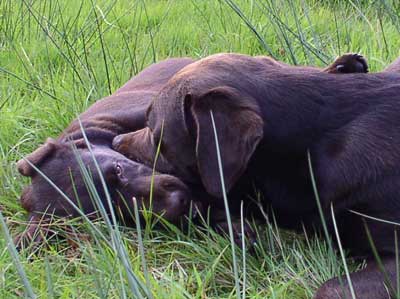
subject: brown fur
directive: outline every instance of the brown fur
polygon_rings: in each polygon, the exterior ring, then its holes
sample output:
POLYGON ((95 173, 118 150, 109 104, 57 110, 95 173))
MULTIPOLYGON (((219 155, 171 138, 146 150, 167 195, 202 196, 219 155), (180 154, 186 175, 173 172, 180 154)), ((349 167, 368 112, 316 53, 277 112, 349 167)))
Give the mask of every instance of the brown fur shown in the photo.
MULTIPOLYGON (((363 217, 348 211, 350 209, 378 218, 400 222, 400 203, 398 199, 400 154, 397 149, 400 145, 400 75, 390 71, 392 66, 385 72, 373 74, 351 74, 340 76, 306 69, 289 67, 274 67, 263 59, 234 54, 217 54, 201 60, 186 67, 176 74, 160 92, 147 113, 147 131, 145 140, 126 139, 134 144, 151 151, 152 146, 161 142, 161 155, 163 163, 157 167, 162 172, 167 169, 191 187, 202 188, 217 200, 222 197, 220 185, 214 134, 211 124, 211 110, 215 120, 226 187, 230 194, 231 203, 250 191, 242 186, 256 186, 263 192, 265 204, 272 207, 279 223, 287 228, 321 227, 308 168, 307 154, 309 150, 321 202, 330 233, 333 229, 330 210, 333 205, 343 246, 354 254, 372 257, 369 243, 365 233, 363 217)), ((385 257, 384 261, 393 283, 394 226, 366 219, 367 224, 379 253, 385 257)), ((358 298, 384 298, 382 277, 371 261, 371 267, 353 275, 358 298)), ((331 281, 322 287, 316 298, 338 298, 336 294, 341 292, 337 281, 331 281)), ((138 156, 135 148, 130 148, 127 154, 132 158, 139 158, 146 164, 152 164, 152 157, 148 155, 138 156)), ((126 141, 119 136, 114 145, 116 149, 126 141)))
MULTIPOLYGON (((185 66, 194 61, 185 57, 181 59, 170 59, 154 65, 147 68, 119 89, 112 95, 95 103, 85 112, 78 116, 80 120, 91 145, 92 151, 109 186, 114 207, 119 210, 124 221, 129 223, 131 219, 132 196, 136 197, 140 204, 149 205, 147 198, 149 193, 151 178, 151 168, 139 163, 141 161, 130 161, 110 148, 111 142, 115 136, 129 132, 139 135, 147 131, 135 131, 145 126, 145 112, 154 96, 173 75, 185 66), (117 194, 117 190, 123 194, 124 198, 128 203, 124 204, 117 194)), ((90 214, 95 210, 87 189, 81 176, 81 171, 75 156, 79 155, 92 174, 95 187, 104 199, 104 191, 93 160, 84 138, 79 121, 75 119, 57 139, 49 139, 35 151, 17 163, 17 168, 21 174, 32 178, 32 184, 25 189, 21 197, 22 206, 30 213, 30 227, 27 231, 27 235, 32 235, 39 226, 35 224, 42 218, 42 213, 53 213, 59 216, 70 215, 74 216, 79 214, 64 197, 49 184, 36 170, 36 168, 50 178, 73 203, 77 204, 79 199, 83 212, 90 214), (71 178, 73 178, 78 199, 73 191, 71 178)), ((175 221, 188 212, 188 199, 194 198, 183 183, 175 177, 163 174, 156 174, 154 179, 153 202, 153 211, 162 214, 170 221, 175 221)), ((283 64, 263 56, 262 60, 271 67, 276 66, 283 67, 283 64)), ((141 148, 140 155, 151 154, 153 158, 156 152, 150 151, 157 146, 153 144, 151 148, 141 148)), ((164 161, 160 159, 157 165, 161 165, 164 161)), ((199 208, 201 203, 196 203, 199 208)))
POLYGON ((187 58, 167 60, 151 66, 132 79, 112 95, 93 104, 86 112, 82 113, 79 117, 90 144, 91 150, 87 146, 78 120, 74 120, 57 139, 49 139, 35 151, 17 163, 18 169, 22 175, 31 177, 31 184, 26 187, 21 197, 22 206, 28 211, 31 225, 26 234, 27 239, 32 239, 32 235, 37 232, 37 223, 42 218, 44 213, 60 216, 75 216, 80 215, 70 202, 50 185, 41 173, 47 176, 73 203, 81 208, 84 213, 93 214, 97 209, 91 198, 90 193, 83 179, 77 157, 78 155, 93 178, 94 185, 101 198, 106 209, 110 212, 108 205, 105 201, 105 191, 92 156, 96 159, 102 175, 106 180, 113 207, 124 223, 128 225, 132 223, 133 207, 132 197, 137 198, 139 209, 143 206, 150 208, 149 196, 152 180, 154 184, 152 211, 157 214, 172 222, 176 222, 188 215, 192 194, 181 180, 170 175, 157 173, 153 176, 152 168, 128 159, 111 149, 111 142, 116 135, 135 130, 144 126, 146 109, 154 96, 168 80, 179 70, 194 61, 187 58), (75 188, 71 188, 74 182, 75 188), (41 174, 35 170, 39 169, 41 174))

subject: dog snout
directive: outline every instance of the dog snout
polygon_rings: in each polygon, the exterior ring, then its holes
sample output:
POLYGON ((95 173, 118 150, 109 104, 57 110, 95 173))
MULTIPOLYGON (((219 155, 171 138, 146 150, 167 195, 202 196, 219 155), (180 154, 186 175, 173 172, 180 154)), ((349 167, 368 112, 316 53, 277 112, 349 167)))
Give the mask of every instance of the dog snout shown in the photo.
POLYGON ((172 207, 174 206, 180 208, 184 208, 188 206, 189 199, 188 198, 188 194, 184 193, 186 192, 178 191, 174 191, 170 193, 168 197, 168 204, 172 207))
POLYGON ((185 215, 189 216, 190 205, 189 204, 190 201, 188 193, 181 190, 169 192, 167 193, 164 203, 165 204, 164 211, 164 217, 168 220, 172 222, 177 222, 182 219, 185 215))
POLYGON ((167 200, 170 205, 175 206, 180 206, 187 207, 189 202, 189 191, 187 187, 178 179, 174 177, 167 175, 161 175, 162 187, 167 194, 167 200))
MULTIPOLYGON (((178 218, 183 215, 188 214, 190 207, 191 195, 189 190, 187 186, 177 178, 169 175, 161 175, 157 177, 159 178, 160 194, 163 194, 164 200, 165 210, 168 216, 174 218, 178 218)), ((155 180, 155 186, 157 186, 156 182, 155 180)))

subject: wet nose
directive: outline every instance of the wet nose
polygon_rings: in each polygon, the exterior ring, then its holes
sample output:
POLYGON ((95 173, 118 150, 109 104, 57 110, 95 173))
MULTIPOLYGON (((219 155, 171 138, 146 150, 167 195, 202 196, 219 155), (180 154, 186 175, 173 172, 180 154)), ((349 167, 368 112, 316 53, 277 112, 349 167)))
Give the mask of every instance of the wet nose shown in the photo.
POLYGON ((169 194, 168 202, 171 207, 184 208, 188 207, 188 205, 189 201, 188 196, 185 192, 179 191, 174 191, 169 194))

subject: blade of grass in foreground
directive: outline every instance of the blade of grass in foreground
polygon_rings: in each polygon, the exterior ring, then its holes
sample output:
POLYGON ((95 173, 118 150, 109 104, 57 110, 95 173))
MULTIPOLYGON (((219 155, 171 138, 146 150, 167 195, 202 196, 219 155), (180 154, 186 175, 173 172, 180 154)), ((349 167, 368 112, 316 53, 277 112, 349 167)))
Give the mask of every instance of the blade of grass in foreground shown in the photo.
MULTIPOLYGON (((97 192, 94 193, 98 206, 101 208, 100 211, 108 227, 110 235, 112 239, 112 247, 115 251, 122 264, 125 269, 131 291, 134 293, 137 298, 144 298, 139 290, 139 286, 143 290, 148 294, 150 292, 136 276, 133 271, 132 266, 130 262, 129 256, 124 244, 120 233, 116 215, 115 216, 112 200, 105 180, 100 167, 98 163, 92 150, 92 147, 88 139, 86 134, 82 122, 78 116, 78 121, 82 130, 82 134, 99 176, 105 195, 111 216, 112 223, 107 214, 100 198, 97 192)), ((90 177, 86 177, 88 183, 93 186, 88 186, 95 189, 93 182, 87 179, 90 177)))
POLYGON ((13 260, 18 272, 20 279, 21 279, 25 289, 26 294, 29 298, 33 299, 37 298, 37 297, 33 290, 25 271, 20 261, 18 253, 16 249, 4 218, 0 210, 0 222, 5 238, 6 243, 7 241, 7 247, 13 260))
POLYGON ((333 252, 332 240, 331 239, 328 230, 327 225, 323 211, 320 200, 318 190, 316 185, 316 181, 314 175, 311 160, 310 150, 307 151, 307 156, 309 168, 310 175, 313 189, 316 200, 318 211, 319 212, 323 228, 324 233, 328 243, 330 250, 333 252))
MULTIPOLYGON (((143 215, 147 223, 149 223, 153 213, 152 212, 153 195, 154 185, 154 179, 156 172, 156 167, 158 159, 160 155, 162 138, 163 138, 164 122, 163 120, 161 127, 160 140, 158 143, 153 165, 152 170, 152 174, 150 184, 149 204, 150 208, 148 213, 145 211, 143 215)), ((149 232, 150 227, 148 224, 146 227, 146 231, 145 232, 147 237, 149 235, 150 231, 149 232)))
POLYGON ((343 263, 345 270, 346 279, 347 279, 351 295, 353 299, 357 299, 356 298, 353 286, 350 275, 347 265, 344 253, 340 239, 339 233, 337 228, 336 221, 334 213, 333 205, 331 202, 331 214, 334 228, 340 253, 343 263))
MULTIPOLYGON (((317 205, 318 211, 319 212, 326 240, 328 244, 329 252, 329 257, 333 259, 334 254, 333 243, 332 245, 332 240, 329 234, 325 217, 321 204, 321 203, 318 191, 314 174, 312 166, 310 150, 307 150, 307 156, 310 175, 312 186, 314 193, 317 205)), ((343 288, 343 282, 341 277, 339 274, 338 279, 340 284, 343 288)))
POLYGON ((385 285, 389 290, 390 294, 395 296, 392 298, 398 298, 396 299, 400 298, 396 296, 396 292, 393 287, 391 281, 381 258, 373 240, 372 236, 367 224, 366 220, 363 218, 363 223, 366 233, 368 241, 370 244, 372 252, 379 270, 382 274, 384 279, 385 285))
POLYGON ((236 293, 238 299, 240 299, 240 292, 239 279, 235 248, 234 238, 232 224, 230 214, 228 201, 225 187, 221 156, 219 146, 218 138, 213 113, 210 109, 210 114, 213 128, 216 147, 217 156, 222 190, 225 209, 228 224, 229 234, 231 245, 232 256, 235 281, 236 293))
POLYGON ((243 203, 243 201, 241 201, 240 211, 241 219, 241 224, 242 244, 242 260, 243 266, 242 272, 243 272, 242 291, 242 299, 245 299, 246 297, 246 252, 245 241, 244 222, 243 203))
POLYGON ((153 299, 153 296, 151 292, 151 285, 149 276, 148 269, 145 256, 143 240, 142 239, 142 233, 141 229, 140 220, 137 202, 137 201, 135 197, 133 198, 135 218, 137 231, 137 236, 138 240, 139 248, 143 270, 147 286, 148 293, 149 299, 153 299))
POLYGON ((47 254, 44 259, 44 263, 45 263, 47 287, 47 292, 48 298, 55 298, 54 288, 54 284, 52 278, 52 271, 50 263, 47 254))

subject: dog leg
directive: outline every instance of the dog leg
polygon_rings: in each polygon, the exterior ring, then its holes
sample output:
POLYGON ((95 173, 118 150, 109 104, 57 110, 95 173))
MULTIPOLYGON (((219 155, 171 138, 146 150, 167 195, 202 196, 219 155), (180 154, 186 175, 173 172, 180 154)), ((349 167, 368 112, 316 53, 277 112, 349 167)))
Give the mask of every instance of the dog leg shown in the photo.
MULTIPOLYGON (((396 262, 394 257, 384 259, 383 264, 388 281, 385 281, 385 276, 375 261, 369 261, 366 268, 360 271, 351 274, 350 276, 356 299, 392 299, 397 298, 393 291, 397 290, 397 283, 396 262)), ((342 299, 346 298, 351 299, 352 297, 348 282, 345 276, 341 276, 341 280, 343 284, 341 285, 338 278, 334 278, 324 283, 318 290, 313 299, 342 299)))

